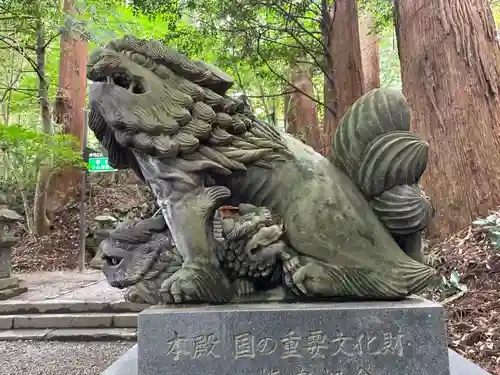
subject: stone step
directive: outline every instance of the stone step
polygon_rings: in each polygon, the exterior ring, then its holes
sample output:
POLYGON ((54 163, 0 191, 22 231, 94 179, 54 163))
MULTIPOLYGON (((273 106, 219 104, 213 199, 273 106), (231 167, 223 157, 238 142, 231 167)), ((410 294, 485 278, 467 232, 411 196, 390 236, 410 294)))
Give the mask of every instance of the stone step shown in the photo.
POLYGON ((90 328, 68 329, 62 328, 64 329, 22 329, 0 330, 0 341, 30 340, 61 341, 136 341, 137 334, 135 328, 90 328))
POLYGON ((51 329, 68 328, 137 328, 137 313, 78 313, 56 314, 48 314, 36 314, 0 315, 0 329, 8 330, 13 329, 43 329, 47 328, 51 329))
POLYGON ((108 302, 75 300, 61 300, 43 300, 39 301, 19 300, 0 301, 0 316, 5 315, 30 314, 43 314, 50 313, 54 314, 75 313, 116 313, 139 312, 151 306, 148 305, 131 303, 123 301, 108 302))

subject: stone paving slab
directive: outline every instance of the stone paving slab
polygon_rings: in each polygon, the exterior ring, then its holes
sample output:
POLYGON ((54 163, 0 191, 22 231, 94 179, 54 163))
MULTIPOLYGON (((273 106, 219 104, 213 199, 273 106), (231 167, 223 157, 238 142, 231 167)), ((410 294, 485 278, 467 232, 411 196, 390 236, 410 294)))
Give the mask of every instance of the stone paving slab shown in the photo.
POLYGON ((13 327, 13 316, 11 315, 0 315, 0 330, 5 330, 12 329, 13 327))
POLYGON ((102 311, 107 305, 107 303, 98 301, 96 302, 72 300, 67 301, 63 300, 42 300, 38 301, 22 300, 9 300, 0 302, 0 315, 5 314, 25 314, 48 313, 63 313, 86 312, 95 312, 102 311))
POLYGON ((138 318, 138 314, 136 313, 120 313, 122 314, 117 314, 113 316, 113 327, 120 328, 132 328, 132 327, 136 328, 137 326, 138 318))
POLYGON ((98 270, 86 270, 82 273, 75 271, 38 272, 22 274, 16 274, 12 276, 19 278, 28 289, 28 292, 21 295, 10 300, 28 300, 35 301, 56 299, 75 300, 88 300, 105 302, 116 301, 123 301, 122 292, 115 288, 110 287, 106 281, 103 274, 98 270))
POLYGON ((137 336, 137 330, 129 328, 110 328, 106 329, 58 329, 50 331, 44 338, 45 340, 54 341, 135 341, 137 336))
POLYGON ((109 286, 101 272, 97 270, 87 270, 82 273, 76 271, 40 272, 12 275, 22 281, 22 286, 28 288, 28 293, 0 302, 0 341, 11 340, 97 341, 116 341, 123 340, 132 341, 136 340, 137 313, 151 306, 125 302, 121 291, 109 286))
POLYGON ((28 328, 33 329, 50 328, 52 329, 61 328, 137 328, 138 313, 120 313, 116 314, 110 313, 72 313, 70 314, 38 314, 16 315, 0 315, 0 329, 19 329, 28 328))
POLYGON ((18 329, 16 330, 4 330, 0 331, 0 341, 9 340, 43 340, 48 333, 52 331, 51 329, 18 329))
POLYGON ((0 315, 27 314, 53 313, 51 314, 63 313, 110 312, 116 313, 139 312, 151 306, 150 305, 138 304, 122 301, 100 302, 102 301, 68 300, 43 300, 39 301, 10 300, 6 301, 0 301, 0 315))
POLYGON ((108 328, 113 326, 113 315, 104 313, 89 313, 87 314, 43 314, 21 315, 13 316, 13 329, 22 328, 108 328))
POLYGON ((32 340, 59 341, 136 341, 137 331, 135 328, 95 328, 73 329, 67 329, 22 329, 0 330, 0 341, 32 340))

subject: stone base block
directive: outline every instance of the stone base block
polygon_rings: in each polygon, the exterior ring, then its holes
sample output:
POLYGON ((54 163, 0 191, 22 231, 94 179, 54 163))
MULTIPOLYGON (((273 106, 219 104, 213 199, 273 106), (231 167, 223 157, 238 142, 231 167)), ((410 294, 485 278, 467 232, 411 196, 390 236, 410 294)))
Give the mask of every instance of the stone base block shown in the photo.
POLYGON ((0 290, 2 290, 14 288, 19 286, 19 279, 16 277, 9 277, 5 278, 0 278, 0 290))
POLYGON ((16 297, 28 291, 28 289, 29 288, 20 286, 21 287, 17 287, 1 290, 0 291, 0 300, 6 300, 11 298, 16 297))
MULTIPOLYGON (((116 361, 104 371, 101 375, 138 375, 138 368, 137 364, 138 360, 138 348, 136 344, 126 352, 116 361)), ((450 375, 492 375, 452 350, 448 349, 449 360, 450 364, 450 375)))
POLYGON ((334 375, 449 375, 450 371, 443 313, 440 305, 418 298, 410 298, 400 302, 312 303, 298 303, 294 304, 272 303, 216 306, 172 307, 156 306, 141 312, 138 321, 138 375, 147 375, 334 375))
POLYGON ((137 375, 138 373, 137 363, 138 359, 138 352, 137 343, 121 356, 110 366, 100 375, 137 375))
POLYGON ((20 280, 15 277, 6 277, 4 278, 0 278, 0 300, 4 300, 12 298, 27 292, 28 289, 25 287, 20 285, 20 280))

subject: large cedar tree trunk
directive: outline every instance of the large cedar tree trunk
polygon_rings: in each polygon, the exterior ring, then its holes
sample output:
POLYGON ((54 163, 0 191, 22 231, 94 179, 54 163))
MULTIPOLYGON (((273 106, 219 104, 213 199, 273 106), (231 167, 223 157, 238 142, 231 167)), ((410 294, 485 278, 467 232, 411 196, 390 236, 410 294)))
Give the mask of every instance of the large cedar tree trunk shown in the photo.
POLYGON ((312 78, 308 67, 298 64, 292 67, 291 80, 292 85, 291 92, 285 96, 285 105, 286 111, 285 115, 287 132, 299 138, 319 152, 321 152, 320 135, 318 127, 318 122, 316 104, 310 97, 314 97, 312 78), (293 91, 295 87, 301 91, 293 91), (306 95, 302 94, 301 92, 308 94, 306 95))
POLYGON ((435 222, 430 234, 444 237, 469 225, 474 219, 488 214, 488 210, 500 205, 500 113, 499 86, 500 52, 498 43, 495 38, 495 27, 491 11, 486 0, 397 0, 395 4, 397 33, 404 93, 410 104, 413 128, 430 143, 430 159, 422 181, 424 189, 431 198, 436 208, 435 222))
POLYGON ((365 14, 359 17, 359 25, 360 41, 361 57, 364 81, 364 92, 367 92, 373 89, 380 87, 380 61, 379 42, 379 38, 373 29, 373 20, 371 14, 365 14))
MULTIPOLYGON (((82 33, 68 27, 61 36, 60 43, 59 86, 54 111, 56 122, 62 125, 64 133, 72 135, 83 141, 84 121, 84 113, 86 94, 86 67, 88 59, 88 44, 82 33)), ((73 168, 68 168, 58 175, 57 184, 57 194, 56 203, 59 207, 65 203, 71 190, 75 186, 79 186, 81 171, 73 168)), ((73 5, 72 0, 63 0, 63 10, 67 15, 75 12, 73 5)))
POLYGON ((325 149, 327 156, 331 151, 331 140, 340 120, 347 110, 363 93, 363 76, 359 38, 357 2, 350 0, 336 0, 332 9, 323 9, 321 27, 324 42, 326 49, 325 53, 326 71, 329 76, 325 76, 324 103, 331 110, 325 109, 324 123, 325 149))

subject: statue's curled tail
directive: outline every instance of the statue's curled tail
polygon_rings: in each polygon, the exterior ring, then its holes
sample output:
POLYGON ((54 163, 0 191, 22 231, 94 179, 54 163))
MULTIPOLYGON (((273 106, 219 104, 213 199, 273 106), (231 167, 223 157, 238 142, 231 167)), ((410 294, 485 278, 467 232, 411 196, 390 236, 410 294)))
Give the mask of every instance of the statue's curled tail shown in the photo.
POLYGON ((370 91, 356 101, 345 114, 333 139, 334 163, 355 182, 370 204, 373 210, 405 252, 415 260, 424 261, 421 249, 421 231, 427 227, 432 216, 432 207, 419 188, 419 180, 425 169, 428 157, 428 144, 415 134, 410 132, 410 111, 405 98, 398 89, 383 88, 370 91))

